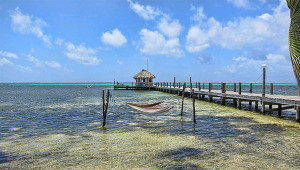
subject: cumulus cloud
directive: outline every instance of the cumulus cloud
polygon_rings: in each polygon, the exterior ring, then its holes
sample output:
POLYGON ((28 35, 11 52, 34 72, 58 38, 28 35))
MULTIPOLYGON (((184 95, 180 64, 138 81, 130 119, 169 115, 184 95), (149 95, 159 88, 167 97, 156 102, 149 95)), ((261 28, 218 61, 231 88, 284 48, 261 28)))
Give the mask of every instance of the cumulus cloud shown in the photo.
POLYGON ((174 38, 166 39, 161 33, 157 31, 153 31, 146 29, 142 29, 140 32, 142 44, 143 46, 140 50, 141 52, 152 55, 168 55, 176 57, 182 57, 183 55, 183 53, 181 49, 180 48, 179 38, 174 38))
POLYGON ((62 68, 61 64, 55 61, 45 61, 45 65, 46 65, 53 68, 58 69, 62 68))
POLYGON ((72 43, 64 41, 63 39, 57 38, 56 40, 56 44, 65 48, 65 53, 64 53, 68 58, 73 60, 81 64, 86 65, 96 65, 100 63, 101 61, 101 60, 97 58, 96 53, 97 55, 97 49, 85 47, 86 46, 82 44, 78 46, 77 46, 72 43))
POLYGON ((157 16, 162 15, 164 15, 160 10, 155 8, 148 5, 144 6, 145 5, 140 5, 139 3, 131 1, 132 0, 127 0, 129 3, 131 9, 140 16, 146 20, 154 20, 157 16))
POLYGON ((282 52, 288 52, 288 32, 290 20, 289 17, 289 11, 286 5, 284 0, 280 0, 280 4, 277 8, 273 9, 273 13, 270 14, 268 13, 255 17, 242 17, 236 20, 227 22, 226 24, 223 24, 212 17, 205 19, 202 8, 201 6, 197 11, 197 15, 201 16, 201 22, 195 25, 190 28, 186 37, 186 49, 190 52, 199 52, 204 50, 212 44, 218 45, 224 48, 231 49, 241 49, 244 47, 258 47, 266 45, 270 48, 278 49, 282 52))
POLYGON ((2 51, 0 49, 0 56, 11 58, 17 59, 18 57, 19 59, 18 55, 15 54, 10 52, 2 51))
POLYGON ((110 32, 109 31, 102 34, 102 41, 103 43, 111 45, 117 47, 124 45, 127 41, 124 35, 122 35, 122 33, 117 29, 115 29, 110 32))
POLYGON ((42 31, 43 27, 47 26, 46 22, 39 18, 32 16, 24 14, 21 12, 19 7, 16 7, 14 10, 10 11, 10 16, 12 20, 12 24, 11 25, 13 30, 19 32, 23 34, 33 34, 43 41, 47 46, 51 46, 52 42, 51 44, 50 38, 47 34, 46 36, 43 30, 42 31))
POLYGON ((34 63, 36 67, 40 67, 44 65, 43 64, 40 60, 29 54, 28 53, 27 57, 30 62, 34 63))
POLYGON ((231 73, 240 72, 240 70, 243 70, 243 72, 248 74, 250 72, 254 74, 259 75, 261 74, 262 65, 265 64, 267 65, 267 69, 274 74, 279 74, 283 71, 292 73, 292 71, 291 62, 284 56, 280 54, 276 54, 270 53, 266 55, 265 59, 259 60, 255 60, 255 59, 242 56, 232 58, 232 64, 226 66, 226 71, 231 73))
POLYGON ((7 65, 11 65, 12 63, 12 62, 5 58, 0 58, 0 66, 7 65))
POLYGON ((249 0, 227 0, 227 2, 229 2, 233 4, 234 6, 239 7, 248 8, 250 5, 249 0))
POLYGON ((40 67, 47 66, 55 69, 59 69, 62 68, 61 64, 55 61, 42 61, 33 56, 29 54, 28 53, 27 57, 30 62, 34 63, 36 67, 40 67))
POLYGON ((177 37, 180 33, 182 29, 182 27, 178 20, 174 20, 171 22, 168 21, 167 18, 162 18, 159 24, 158 25, 159 30, 165 35, 169 37, 177 37))

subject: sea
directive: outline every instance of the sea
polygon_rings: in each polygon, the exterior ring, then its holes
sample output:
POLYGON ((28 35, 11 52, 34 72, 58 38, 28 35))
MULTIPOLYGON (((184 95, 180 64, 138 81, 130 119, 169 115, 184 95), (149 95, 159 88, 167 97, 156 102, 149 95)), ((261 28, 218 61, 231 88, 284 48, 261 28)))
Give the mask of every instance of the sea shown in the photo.
MULTIPOLYGON (((181 96, 156 91, 140 90, 113 90, 113 83, 1 83, 0 88, 0 169, 300 169, 300 123, 295 122, 295 113, 293 109, 283 111, 283 117, 278 118, 276 112, 271 115, 264 115, 248 109, 245 102, 242 110, 237 109, 228 101, 225 106, 219 104, 217 100, 212 103, 205 101, 196 100, 195 104, 197 124, 193 124, 192 103, 191 98, 185 98, 183 116, 180 115, 181 105, 181 96), (153 103, 161 100, 166 101, 159 106, 175 105, 173 109, 167 112, 156 115, 151 115, 140 113, 126 106, 125 102, 153 103), (106 127, 102 127, 102 96, 103 90, 109 90, 111 94, 108 107, 106 127), (89 89, 85 87, 92 85, 89 89)), ((299 96, 297 84, 274 83, 274 94, 299 96)), ((253 84, 253 92, 261 93, 261 84, 253 84)), ((249 84, 245 83, 243 87, 243 92, 249 91, 249 84)), ((233 89, 233 84, 227 84, 227 90, 233 89)), ((219 89, 220 85, 216 84, 212 88, 219 89)), ((269 89, 269 83, 266 88, 267 94, 269 89)))

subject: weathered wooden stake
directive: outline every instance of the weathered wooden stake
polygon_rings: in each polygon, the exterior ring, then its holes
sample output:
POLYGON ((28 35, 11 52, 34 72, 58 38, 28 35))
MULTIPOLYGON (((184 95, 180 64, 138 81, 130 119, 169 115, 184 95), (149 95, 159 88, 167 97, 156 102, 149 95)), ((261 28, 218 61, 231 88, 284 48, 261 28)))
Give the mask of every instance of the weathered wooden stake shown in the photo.
MULTIPOLYGON (((253 88, 252 83, 251 82, 250 84, 249 87, 250 85, 249 89, 249 93, 252 93, 253 91, 252 87, 253 88)), ((252 101, 249 101, 249 109, 252 110, 252 101)))
POLYGON ((199 81, 198 86, 199 92, 201 89, 201 83, 199 81))
POLYGON ((183 109, 184 101, 184 97, 185 93, 186 83, 184 83, 183 88, 182 95, 182 99, 181 112, 181 116, 183 116, 183 109))
POLYGON ((296 121, 299 122, 300 122, 300 106, 296 106, 296 121))
POLYGON ((174 84, 173 85, 175 89, 176 86, 176 77, 174 77, 174 84))
MULTIPOLYGON (((226 83, 221 83, 221 90, 223 94, 226 93, 226 83)), ((221 105, 225 105, 225 97, 222 96, 221 99, 221 105)))
POLYGON ((190 88, 192 91, 192 77, 190 77, 190 88))
POLYGON ((198 84, 199 83, 195 82, 196 86, 197 89, 198 87, 197 86, 198 84))
POLYGON ((106 124, 106 118, 107 112, 109 101, 110 94, 109 90, 107 90, 106 99, 106 104, 105 101, 105 96, 104 98, 105 94, 103 93, 105 93, 103 89, 102 101, 103 99, 103 128, 106 124))
POLYGON ((205 89, 205 83, 203 83, 203 89, 205 89))
POLYGON ((265 93, 266 79, 266 64, 263 64, 263 82, 262 93, 262 97, 265 97, 265 93))
POLYGON ((278 117, 281 117, 282 111, 282 105, 280 103, 278 106, 278 117))
MULTIPOLYGON (((235 99, 233 99, 233 104, 236 108, 237 104, 237 100, 235 99)), ((235 93, 236 91, 236 83, 232 84, 234 85, 233 90, 235 93)))
POLYGON ((192 91, 193 105, 193 118, 195 124, 196 122, 195 109, 195 99, 194 88, 192 91))

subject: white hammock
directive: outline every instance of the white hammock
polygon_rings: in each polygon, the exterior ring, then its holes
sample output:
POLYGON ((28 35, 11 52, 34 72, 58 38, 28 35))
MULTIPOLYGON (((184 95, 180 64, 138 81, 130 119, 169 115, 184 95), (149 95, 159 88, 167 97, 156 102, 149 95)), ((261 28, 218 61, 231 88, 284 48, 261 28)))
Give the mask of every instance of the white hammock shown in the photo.
POLYGON ((126 103, 127 105, 133 109, 142 113, 149 114, 157 114, 169 111, 171 109, 175 106, 172 105, 172 106, 161 107, 155 108, 143 108, 136 106, 131 105, 130 103, 126 103))

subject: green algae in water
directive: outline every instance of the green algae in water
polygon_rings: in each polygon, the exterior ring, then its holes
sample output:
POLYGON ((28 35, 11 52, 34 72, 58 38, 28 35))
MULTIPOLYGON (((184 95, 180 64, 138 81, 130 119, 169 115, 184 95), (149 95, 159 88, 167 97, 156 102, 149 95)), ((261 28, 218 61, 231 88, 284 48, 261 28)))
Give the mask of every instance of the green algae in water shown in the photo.
POLYGON ((190 99, 185 100, 183 117, 180 116, 180 109, 181 97, 164 93, 149 91, 112 91, 113 98, 109 106, 108 124, 106 128, 101 128, 101 93, 102 87, 91 90, 73 87, 65 91, 55 94, 57 98, 65 97, 65 100, 57 99, 43 102, 39 99, 48 99, 46 93, 39 92, 26 102, 17 104, 12 101, 4 106, 6 110, 1 112, 0 149, 0 168, 35 169, 148 169, 202 168, 227 169, 299 169, 300 127, 298 123, 247 111, 196 100, 197 125, 192 123, 192 103, 190 99), (171 111, 156 116, 146 115, 133 111, 123 103, 127 101, 149 103, 162 100, 166 100, 162 106, 176 105, 171 111), (30 102, 35 103, 38 99, 39 103, 31 105, 30 102))

